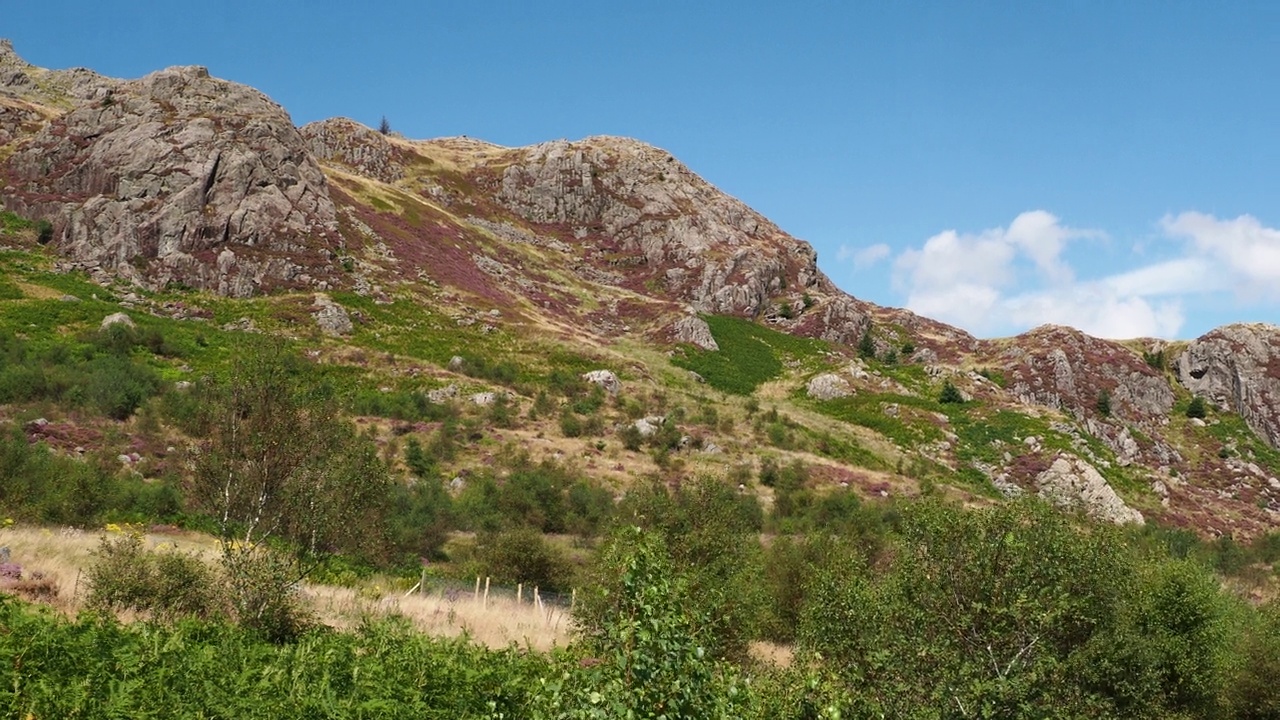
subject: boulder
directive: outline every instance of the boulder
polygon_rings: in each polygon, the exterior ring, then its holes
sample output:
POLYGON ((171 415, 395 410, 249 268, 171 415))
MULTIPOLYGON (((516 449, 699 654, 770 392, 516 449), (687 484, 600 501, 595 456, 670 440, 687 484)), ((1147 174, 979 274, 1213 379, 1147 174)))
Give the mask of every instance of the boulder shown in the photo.
POLYGON ((583 380, 596 385, 600 387, 611 395, 616 395, 621 389, 621 383, 616 374, 611 371, 602 369, 587 372, 581 376, 583 380))
POLYGON ((807 395, 811 398, 823 401, 846 397, 854 393, 847 381, 841 376, 830 373, 825 373, 816 376, 810 380, 807 386, 807 395))
POLYGON ((639 433, 643 437, 647 438, 657 433, 666 421, 665 416, 648 416, 634 421, 633 426, 639 433))
POLYGON ((713 351, 718 351, 719 347, 711 332, 709 325, 701 318, 695 315, 688 315, 675 322, 673 329, 673 338, 676 342, 692 344, 704 350, 713 351))
POLYGON ((458 387, 452 383, 444 387, 434 389, 427 391, 427 397, 430 402, 436 404, 444 403, 457 396, 458 392, 458 387))
POLYGON ((119 324, 129 328, 134 328, 136 323, 126 314, 122 312, 118 312, 109 315, 104 318, 100 325, 100 330, 105 330, 111 326, 119 324))
POLYGON ((314 300, 312 314, 318 327, 326 334, 332 336, 341 336, 348 335, 353 331, 354 327, 349 315, 345 309, 325 294, 317 293, 314 300))

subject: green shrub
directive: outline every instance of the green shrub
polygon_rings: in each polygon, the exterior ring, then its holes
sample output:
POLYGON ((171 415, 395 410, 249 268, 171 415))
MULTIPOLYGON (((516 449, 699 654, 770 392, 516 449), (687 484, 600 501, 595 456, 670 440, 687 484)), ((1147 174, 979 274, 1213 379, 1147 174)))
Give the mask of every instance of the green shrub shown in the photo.
POLYGON ((89 591, 86 607, 95 610, 128 610, 147 614, 158 619, 171 620, 183 617, 212 618, 225 613, 226 601, 213 571, 198 558, 173 550, 156 552, 144 550, 142 532, 127 530, 122 532, 104 536, 86 573, 89 591))
POLYGON ((731 668, 716 661, 709 647, 713 640, 708 632, 712 625, 693 600, 697 591, 690 587, 669 561, 669 549, 660 536, 632 527, 620 529, 601 555, 596 575, 606 582, 583 595, 576 618, 580 634, 570 656, 566 658, 557 677, 539 686, 532 701, 531 717, 539 720, 591 718, 660 720, 666 718, 726 720, 744 717, 748 696, 740 678, 731 668))
POLYGON ((1207 414, 1206 404, 1203 398, 1195 395, 1189 403, 1185 412, 1185 417, 1193 419, 1204 419, 1207 414))
MULTIPOLYGON (((672 540, 667 545, 673 567, 687 582, 698 613, 712 624, 707 636, 715 640, 708 648, 718 656, 739 660, 745 658, 747 644, 757 636, 759 624, 764 613, 765 594, 758 581, 762 560, 758 534, 763 526, 763 511, 753 495, 738 493, 736 488, 714 478, 700 478, 670 491, 659 482, 632 488, 618 511, 618 520, 661 533, 672 540)), ((605 578, 597 576, 597 582, 608 582, 605 578)))
POLYGON ((1112 403, 1110 393, 1104 389, 1098 393, 1095 403, 1095 409, 1102 417, 1110 417, 1112 410, 1112 403))
POLYGON ((570 409, 566 408, 561 414, 559 424, 562 435, 567 438, 576 438, 582 436, 584 432, 583 423, 582 419, 570 409))
POLYGON ((876 348, 872 333, 871 326, 869 323, 860 338, 857 347, 859 357, 866 359, 875 359, 876 355, 876 348))
POLYGON ((478 538, 476 554, 485 575, 502 585, 514 586, 518 583, 552 592, 568 591, 574 587, 574 577, 572 568, 565 556, 546 540, 541 532, 529 527, 519 527, 490 534, 485 534, 478 538))
POLYGON ((964 402, 963 396, 958 389, 950 380, 946 380, 943 384, 938 401, 944 404, 959 404, 964 402))

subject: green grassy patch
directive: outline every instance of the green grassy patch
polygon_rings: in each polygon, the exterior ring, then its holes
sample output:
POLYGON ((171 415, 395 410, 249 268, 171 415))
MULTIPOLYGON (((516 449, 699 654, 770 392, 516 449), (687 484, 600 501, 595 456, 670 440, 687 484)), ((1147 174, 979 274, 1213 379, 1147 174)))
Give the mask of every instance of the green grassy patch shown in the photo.
POLYGON ((829 347, 825 342, 792 336, 757 324, 749 320, 727 316, 709 316, 703 316, 720 349, 716 351, 708 351, 689 346, 672 359, 673 364, 700 374, 711 387, 730 394, 749 395, 760 385, 781 375, 787 363, 797 363, 802 366, 815 366, 829 347))
POLYGON ((937 402, 919 397, 889 393, 863 393, 824 402, 805 401, 815 410, 839 420, 871 429, 904 448, 910 448, 944 438, 936 419, 925 415, 941 411, 941 406, 937 402), (897 405, 899 409, 896 416, 885 412, 888 405, 897 405))

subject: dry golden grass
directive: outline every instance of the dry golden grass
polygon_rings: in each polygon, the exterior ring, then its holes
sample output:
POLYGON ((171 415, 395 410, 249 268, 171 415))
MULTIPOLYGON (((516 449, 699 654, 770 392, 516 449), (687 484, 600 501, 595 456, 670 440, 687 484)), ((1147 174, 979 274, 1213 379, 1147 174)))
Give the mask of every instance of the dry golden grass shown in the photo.
POLYGON ((503 648, 512 644, 544 650, 568 644, 571 627, 567 609, 545 604, 540 609, 527 598, 518 604, 514 598, 490 596, 486 602, 481 589, 479 598, 471 592, 452 594, 440 592, 425 594, 382 593, 368 588, 356 589, 325 586, 308 586, 303 593, 326 625, 342 628, 354 627, 368 617, 393 614, 407 618, 422 632, 436 636, 453 637, 465 634, 475 642, 494 648, 503 648))
MULTIPOLYGON (((57 590, 57 596, 48 604, 63 612, 73 614, 81 608, 87 588, 84 583, 84 571, 93 560, 93 555, 107 531, 88 531, 75 528, 49 528, 22 526, 13 526, 0 530, 0 546, 10 548, 11 562, 22 565, 25 577, 38 573, 53 583, 57 590)), ((176 532, 162 534, 150 533, 145 536, 146 545, 153 548, 172 547, 210 560, 215 556, 216 548, 211 538, 194 533, 176 532)))
MULTIPOLYGON (((358 588, 306 585, 302 595, 325 624, 339 628, 351 628, 370 616, 397 614, 410 619, 423 633, 454 638, 465 633, 475 642, 500 649, 513 643, 542 650, 567 644, 571 627, 569 610, 548 604, 536 608, 528 595, 519 604, 515 599, 491 594, 487 601, 468 592, 446 594, 442 592, 408 595, 387 589, 372 582, 358 588)), ((47 528, 15 526, 0 530, 0 546, 10 547, 11 561, 22 566, 26 577, 38 572, 58 590, 56 595, 45 603, 70 616, 82 608, 87 590, 83 576, 106 531, 86 531, 73 528, 47 528)), ((176 531, 146 534, 145 543, 152 548, 173 548, 215 562, 218 547, 209 535, 176 531)), ((119 615, 126 622, 136 619, 130 612, 119 615)))

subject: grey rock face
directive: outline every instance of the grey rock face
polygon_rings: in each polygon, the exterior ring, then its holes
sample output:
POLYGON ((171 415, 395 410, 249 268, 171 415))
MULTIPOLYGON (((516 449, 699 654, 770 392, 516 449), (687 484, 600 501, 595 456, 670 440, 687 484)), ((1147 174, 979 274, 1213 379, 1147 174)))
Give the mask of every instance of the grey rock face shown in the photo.
POLYGON ((1061 456, 1047 469, 1040 473, 1035 480, 1040 496, 1060 507, 1082 509, 1087 514, 1096 519, 1117 524, 1144 524, 1143 515, 1123 502, 1097 470, 1080 458, 1061 456))
POLYGON ((1253 430, 1274 447, 1280 447, 1280 327, 1260 324, 1234 324, 1218 328, 1193 341, 1177 359, 1176 366, 1179 381, 1190 391, 1242 416, 1253 430))
POLYGON ((769 305, 769 299, 785 287, 799 291, 825 280, 817 269, 815 251, 806 243, 797 241, 740 202, 717 190, 662 150, 625 138, 597 137, 578 142, 557 141, 519 150, 501 175, 496 199, 522 219, 537 224, 571 226, 577 236, 614 255, 622 266, 639 267, 662 282, 671 298, 692 304, 699 312, 753 314, 769 305))
POLYGON ((676 342, 692 344, 704 350, 713 351, 718 351, 719 347, 713 336, 707 323, 699 317, 690 315, 677 320, 673 326, 673 338, 676 342))
POLYGON ((161 287, 170 282, 244 297, 272 285, 305 285, 328 271, 329 247, 336 227, 334 206, 329 198, 325 179, 284 109, 254 89, 210 77, 203 67, 176 67, 127 82, 98 79, 95 100, 73 99, 72 109, 48 122, 0 167, 13 192, 2 199, 8 209, 51 220, 56 227, 54 246, 77 265, 101 268, 147 287, 161 287))
POLYGON ((300 131, 311 153, 320 161, 342 165, 361 175, 388 183, 393 183, 404 176, 404 166, 395 147, 385 136, 352 120, 344 118, 333 118, 304 125, 300 131))
POLYGON ((657 433, 666 422, 665 416, 648 416, 634 421, 633 425, 642 437, 650 437, 657 433))
POLYGON ((1112 415, 1140 423, 1168 413, 1174 403, 1174 394, 1164 377, 1145 363, 1138 355, 1117 343, 1092 337, 1072 328, 1045 325, 1019 336, 998 354, 999 361, 1008 375, 1010 391, 1027 402, 1065 410, 1080 419, 1093 412, 1099 396, 1104 391, 1110 395, 1112 415))
POLYGON ((118 312, 109 315, 104 318, 100 324, 100 329, 104 330, 114 325, 120 324, 130 328, 136 327, 134 321, 126 314, 122 312, 118 312))

